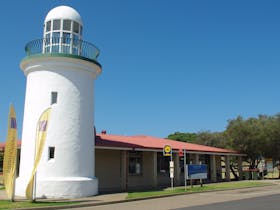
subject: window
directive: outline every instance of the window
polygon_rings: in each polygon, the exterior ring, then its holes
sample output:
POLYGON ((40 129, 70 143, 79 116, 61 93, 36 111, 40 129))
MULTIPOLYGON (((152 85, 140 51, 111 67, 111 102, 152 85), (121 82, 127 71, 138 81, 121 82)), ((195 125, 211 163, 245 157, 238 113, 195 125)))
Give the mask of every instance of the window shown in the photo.
POLYGON ((61 20, 59 19, 55 19, 57 20, 53 20, 53 30, 60 30, 60 26, 61 20))
POLYGON ((45 39, 46 37, 45 42, 46 40, 45 44, 48 45, 50 44, 50 33, 47 33, 45 39))
POLYGON ((66 46, 68 45, 64 46, 66 45, 62 46, 61 47, 61 52, 64 53, 71 53, 70 50, 70 46, 66 46))
POLYGON ((77 46, 79 42, 79 37, 77 35, 73 35, 73 45, 77 46))
POLYGON ((54 159, 55 153, 55 147, 49 147, 48 153, 48 157, 49 161, 50 159, 54 159))
POLYGON ((166 156, 162 156, 164 155, 161 153, 157 153, 157 169, 158 173, 164 174, 168 174, 169 172, 169 165, 170 157, 166 156))
POLYGON ((71 31, 71 20, 64 20, 63 23, 63 30, 70 31, 71 31))
POLYGON ((48 46, 49 47, 45 47, 45 53, 49 53, 50 51, 50 47, 48 46))
POLYGON ((73 28, 73 32, 75 33, 79 33, 79 23, 78 23, 74 21, 73 28))
POLYGON ((59 44, 60 40, 60 32, 53 32, 52 35, 52 44, 59 44))
POLYGON ((79 47, 80 49, 79 42, 80 44, 79 37, 77 35, 73 35, 73 44, 72 48, 73 46, 72 53, 72 54, 77 55, 79 54, 79 47))
POLYGON ((128 153, 129 161, 129 167, 128 172, 129 170, 129 175, 141 175, 142 173, 142 152, 134 151, 132 151, 128 153))
POLYGON ((56 92, 51 92, 51 105, 54 104, 58 103, 57 102, 58 93, 56 92))
POLYGON ((63 38, 62 43, 65 44, 70 44, 70 33, 67 33, 63 32, 63 38))
POLYGON ((48 21, 46 24, 46 32, 50 31, 51 29, 51 21, 48 21))

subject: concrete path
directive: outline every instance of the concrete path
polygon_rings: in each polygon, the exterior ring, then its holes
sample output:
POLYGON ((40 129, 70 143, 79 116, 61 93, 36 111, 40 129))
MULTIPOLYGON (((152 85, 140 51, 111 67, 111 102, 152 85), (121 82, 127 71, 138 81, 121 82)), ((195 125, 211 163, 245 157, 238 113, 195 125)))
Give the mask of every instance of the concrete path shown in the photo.
MULTIPOLYGON (((62 199, 37 199, 37 201, 50 202, 77 202, 79 203, 74 205, 78 207, 88 206, 92 206, 109 204, 122 202, 126 201, 127 193, 115 193, 113 194, 106 194, 88 197, 71 199, 66 199, 68 198, 62 199)), ((52 207, 24 208, 20 208, 21 210, 30 209, 34 210, 37 209, 41 209, 39 210, 46 209, 67 209, 70 207, 64 206, 56 206, 52 207)), ((0 190, 0 200, 8 200, 5 190, 0 190)), ((27 199, 23 197, 16 196, 15 199, 17 201, 27 201, 27 199)))

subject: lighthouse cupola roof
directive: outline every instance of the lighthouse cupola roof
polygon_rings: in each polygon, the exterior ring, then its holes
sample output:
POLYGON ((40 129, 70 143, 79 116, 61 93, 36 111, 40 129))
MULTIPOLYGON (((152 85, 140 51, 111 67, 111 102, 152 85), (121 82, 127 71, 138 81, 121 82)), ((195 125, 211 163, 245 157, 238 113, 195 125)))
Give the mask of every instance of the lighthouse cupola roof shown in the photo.
POLYGON ((82 38, 82 32, 83 26, 82 19, 79 13, 74 9, 68 6, 58 6, 48 12, 44 22, 44 38, 57 38, 61 37, 75 39, 81 40, 82 38))
POLYGON ((45 19, 45 24, 48 21, 55 19, 69 19, 77 22, 81 24, 82 26, 82 20, 80 15, 76 10, 71 7, 67 6, 58 6, 49 11, 45 19))

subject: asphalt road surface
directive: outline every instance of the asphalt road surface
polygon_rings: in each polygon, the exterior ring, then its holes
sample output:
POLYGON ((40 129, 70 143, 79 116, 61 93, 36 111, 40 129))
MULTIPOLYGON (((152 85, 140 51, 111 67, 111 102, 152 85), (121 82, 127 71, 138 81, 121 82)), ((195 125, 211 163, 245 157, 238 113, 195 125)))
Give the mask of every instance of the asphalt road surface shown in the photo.
POLYGON ((279 205, 280 198, 280 194, 277 195, 273 195, 261 197, 246 199, 233 201, 227 202, 218 203, 201 206, 188 207, 184 208, 178 208, 173 210, 279 210, 280 208, 280 203, 279 205))
POLYGON ((234 190, 221 191, 200 193, 176 196, 161 198, 127 202, 122 203, 98 206, 93 206, 81 208, 72 208, 78 210, 191 210, 234 210, 280 210, 280 185, 275 185, 273 186, 234 190))

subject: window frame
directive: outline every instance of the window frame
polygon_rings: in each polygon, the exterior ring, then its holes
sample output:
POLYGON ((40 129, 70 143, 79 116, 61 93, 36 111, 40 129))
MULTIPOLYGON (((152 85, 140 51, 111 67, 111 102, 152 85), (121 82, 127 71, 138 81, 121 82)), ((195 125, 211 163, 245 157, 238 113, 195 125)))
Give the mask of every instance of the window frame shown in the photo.
POLYGON ((142 176, 143 174, 143 152, 141 151, 129 151, 128 154, 128 175, 131 176, 142 176), (138 169, 136 168, 139 167, 138 169), (138 172, 136 171, 139 170, 138 172), (131 165, 132 164, 134 165, 131 165))
POLYGON ((56 104, 57 104, 58 98, 58 92, 56 91, 52 91, 51 94, 51 105, 56 104))
POLYGON ((49 146, 48 149, 48 160, 54 160, 55 158, 55 147, 53 146, 49 146))
POLYGON ((157 173, 163 175, 169 175, 170 171, 169 167, 170 157, 168 156, 164 156, 163 153, 159 152, 157 154, 157 173))

